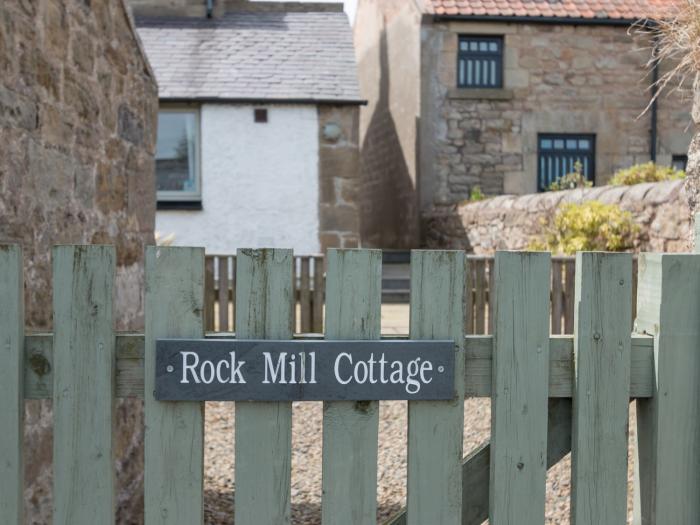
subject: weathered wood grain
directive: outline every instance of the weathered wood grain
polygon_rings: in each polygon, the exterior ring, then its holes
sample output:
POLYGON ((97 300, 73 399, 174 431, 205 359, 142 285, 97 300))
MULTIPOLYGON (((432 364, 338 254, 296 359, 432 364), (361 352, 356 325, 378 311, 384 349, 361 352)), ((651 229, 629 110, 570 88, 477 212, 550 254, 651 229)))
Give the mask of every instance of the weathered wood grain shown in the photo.
POLYGON ((24 421, 24 290, 23 281, 22 250, 20 245, 0 245, 0 430, 0 499, 0 522, 10 525, 24 525, 23 507, 24 467, 23 429, 24 421))
POLYGON ((496 300, 493 363, 490 486, 490 524, 495 525, 540 525, 544 522, 547 437, 547 406, 549 373, 549 303, 550 257, 549 253, 497 252, 495 262, 496 300))
POLYGON ((226 256, 218 256, 218 282, 219 322, 219 331, 225 332, 229 331, 229 267, 228 263, 230 258, 226 256))
POLYGON ((462 441, 464 412, 463 408, 464 386, 464 330, 465 256, 463 252, 453 251, 413 251, 411 255, 411 287, 410 336, 414 339, 453 339, 456 345, 455 368, 455 400, 442 402, 414 401, 408 404, 407 510, 407 524, 412 525, 439 523, 445 525, 461 523, 462 483, 462 441))
MULTIPOLYGON (((24 393, 25 399, 51 399, 53 378, 52 363, 52 334, 33 334, 25 336, 25 365, 24 393)), ((120 398, 130 397, 143 398, 144 374, 144 336, 140 334, 129 334, 123 333, 116 336, 116 396, 120 398)), ((491 397, 493 337, 489 336, 465 336, 465 397, 491 397)), ((550 338, 549 398, 571 398, 573 390, 573 336, 556 336, 550 338)), ((631 371, 630 384, 630 398, 642 398, 651 397, 653 388, 653 337, 632 333, 631 342, 632 348, 630 362, 631 371)), ((207 337, 220 338, 219 333, 210 333, 207 337)), ((296 337, 314 339, 316 335, 305 335, 296 337)), ((387 339, 403 338, 391 335, 382 338, 387 339)), ((222 336, 231 337, 231 333, 222 336)))
POLYGON ((475 320, 474 333, 479 334, 485 334, 486 292, 486 272, 485 274, 486 263, 486 259, 477 259, 473 261, 475 269, 475 320))
POLYGON ((205 256, 205 290, 204 309, 205 329, 212 332, 215 328, 215 300, 214 289, 215 285, 214 270, 214 257, 210 256, 205 256))
POLYGON ((572 477, 571 525, 588 525, 602 523, 625 523, 627 515, 627 462, 631 341, 628 328, 631 324, 632 282, 632 254, 617 254, 597 252, 578 252, 576 262, 575 308, 574 342, 575 368, 573 407, 572 477))
MULTIPOLYGON (((490 460, 490 442, 486 442, 468 454, 463 463, 462 472, 462 525, 482 525, 484 521, 488 519, 489 495, 490 460)), ((570 399, 549 399, 548 427, 547 468, 551 468, 571 451, 571 426, 572 404, 570 399)), ((386 521, 384 525, 406 525, 406 512, 405 508, 386 521)))
POLYGON ((302 257, 300 261, 301 265, 300 270, 300 284, 298 297, 300 309, 300 324, 302 333, 308 333, 312 331, 311 301, 310 276, 310 257, 302 257))
POLYGON ((552 260, 552 267, 551 292, 551 334, 562 334, 562 320, 563 304, 564 300, 562 286, 563 275, 562 270, 562 262, 559 260, 552 260))
MULTIPOLYGON (((379 401, 360 401, 356 402, 324 402, 323 434, 322 521, 324 525, 349 525, 376 524, 377 465, 379 401)), ((328 250, 327 255, 327 285, 328 295, 325 333, 327 339, 379 339, 381 326, 381 271, 382 255, 380 250, 328 250)))
POLYGON ((145 359, 145 463, 144 492, 145 522, 149 525, 195 525, 203 523, 203 440, 204 430, 203 403, 191 402, 157 402, 154 397, 155 383, 156 338, 197 338, 203 336, 204 263, 204 250, 199 248, 165 247, 147 247, 145 272, 146 276, 145 359))
POLYGON ((323 333, 323 327, 324 297, 325 282, 324 277, 324 257, 320 256, 316 256, 314 259, 314 288, 312 298, 312 304, 313 312, 312 316, 313 324, 312 328, 315 333, 323 333))
POLYGON ((91 525, 97 523, 114 523, 115 515, 114 497, 113 438, 114 374, 113 293, 116 259, 115 247, 110 246, 56 246, 53 251, 53 313, 54 335, 53 413, 54 425, 53 450, 53 524, 91 525))
POLYGON ((571 260, 565 260, 564 263, 565 289, 564 304, 564 329, 563 333, 569 334, 573 334, 574 318, 575 272, 575 261, 571 260))
MULTIPOLYGON (((235 407, 235 478, 236 482, 235 505, 235 521, 237 525, 281 524, 289 523, 291 518, 291 441, 292 405, 288 402, 236 402, 235 407)), ((237 252, 237 337, 245 339, 255 338, 292 339, 294 314, 293 259, 292 250, 254 250, 244 249, 237 252)))
POLYGON ((636 326, 637 331, 653 335, 655 340, 655 385, 653 398, 637 402, 637 456, 635 464, 637 470, 638 488, 635 498, 635 522, 644 525, 700 523, 700 382, 700 264, 700 256, 688 254, 641 254, 639 260, 638 311, 636 326))

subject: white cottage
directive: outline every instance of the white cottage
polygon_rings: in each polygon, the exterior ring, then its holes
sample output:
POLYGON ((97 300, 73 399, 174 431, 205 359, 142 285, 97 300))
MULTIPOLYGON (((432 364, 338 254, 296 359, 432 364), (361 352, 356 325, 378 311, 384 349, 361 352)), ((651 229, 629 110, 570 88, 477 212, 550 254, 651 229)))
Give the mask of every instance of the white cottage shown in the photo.
POLYGON ((351 30, 342 6, 311 4, 258 5, 237 1, 236 8, 215 16, 137 16, 138 31, 158 81, 160 105, 156 159, 157 201, 156 230, 162 235, 174 234, 174 245, 204 246, 209 253, 233 253, 240 247, 292 247, 296 253, 317 253, 328 247, 352 247, 360 245, 358 113, 362 100, 359 93, 351 30))

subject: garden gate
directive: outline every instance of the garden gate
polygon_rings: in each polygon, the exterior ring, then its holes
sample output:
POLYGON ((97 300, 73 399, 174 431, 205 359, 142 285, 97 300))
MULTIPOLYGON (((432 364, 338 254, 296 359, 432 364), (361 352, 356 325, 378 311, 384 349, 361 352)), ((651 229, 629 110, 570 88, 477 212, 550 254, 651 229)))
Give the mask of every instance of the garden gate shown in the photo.
MULTIPOLYGON (((572 449, 572 523, 580 524, 620 524, 626 521, 628 400, 637 399, 638 439, 636 510, 640 524, 700 524, 700 255, 654 254, 639 256, 638 316, 631 336, 632 257, 628 254, 580 253, 577 258, 575 335, 550 336, 549 299, 550 255, 543 253, 498 252, 494 268, 494 336, 464 336, 465 255, 461 252, 414 251, 411 258, 411 339, 450 339, 455 341, 455 398, 448 401, 409 401, 407 506, 393 524, 479 524, 489 516, 491 524, 543 525, 546 468, 572 449), (492 443, 462 459, 463 397, 488 395, 492 400, 492 443)), ((53 334, 24 334, 22 254, 18 246, 2 246, 0 256, 0 523, 23 524, 23 400, 50 397, 54 410, 54 524, 106 524, 114 522, 112 415, 114 397, 135 396, 145 399, 145 524, 202 524, 203 490, 203 405, 199 402, 157 402, 154 397, 156 338, 203 338, 204 253, 196 248, 150 247, 146 254, 146 325, 144 335, 114 333, 112 304, 115 263, 115 248, 104 246, 59 246, 53 251, 53 334)), ((237 402, 236 407, 236 525, 284 524, 290 521, 291 409, 290 402, 237 402)), ((323 427, 323 524, 360 524, 376 522, 378 402, 326 402, 323 427)), ((237 338, 292 339, 292 252, 288 250, 240 250, 237 257, 237 338)), ((326 339, 380 339, 381 252, 372 250, 330 250, 326 262, 326 339)))

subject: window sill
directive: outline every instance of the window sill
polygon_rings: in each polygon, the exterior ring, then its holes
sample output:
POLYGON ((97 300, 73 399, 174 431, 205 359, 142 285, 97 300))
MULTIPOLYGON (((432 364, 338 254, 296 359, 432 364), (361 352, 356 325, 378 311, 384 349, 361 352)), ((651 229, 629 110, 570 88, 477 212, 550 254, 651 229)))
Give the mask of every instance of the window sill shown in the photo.
POLYGON ((512 89, 502 88, 453 88, 449 90, 448 98, 453 99, 465 99, 500 100, 511 100, 514 95, 512 89))
POLYGON ((164 200, 162 201, 157 201, 156 210, 171 210, 194 211, 199 211, 203 209, 201 201, 197 200, 198 201, 178 201, 170 200, 166 201, 164 200))

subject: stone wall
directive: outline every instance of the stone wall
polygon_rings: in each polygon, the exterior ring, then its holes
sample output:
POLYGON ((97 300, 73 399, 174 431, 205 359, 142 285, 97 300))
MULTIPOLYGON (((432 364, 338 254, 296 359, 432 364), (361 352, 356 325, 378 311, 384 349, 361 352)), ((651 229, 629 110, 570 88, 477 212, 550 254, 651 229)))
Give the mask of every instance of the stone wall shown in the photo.
MULTIPOLYGON (((143 322, 143 245, 153 242, 155 195, 153 164, 157 109, 157 91, 154 78, 138 43, 130 16, 123 1, 48 0, 40 2, 8 0, 0 2, 0 193, 0 242, 19 242, 24 250, 26 318, 28 329, 45 330, 51 328, 51 246, 63 243, 107 243, 116 245, 118 262, 116 293, 117 329, 140 329, 143 322)), ((27 523, 50 524, 51 442, 51 417, 49 403, 27 402, 26 450, 31 452, 27 457, 27 523)), ((136 484, 120 494, 120 501, 127 500, 124 511, 138 505, 140 432, 133 431, 141 415, 140 403, 121 404, 117 412, 118 429, 115 443, 119 464, 118 469, 120 485, 136 484)))
POLYGON ((623 209, 631 212, 641 232, 634 251, 678 252, 689 251, 690 214, 682 180, 669 182, 640 184, 631 186, 613 186, 526 195, 522 196, 505 195, 473 203, 435 208, 426 215, 425 229, 427 236, 426 242, 430 248, 453 249, 463 249, 478 255, 489 255, 498 250, 525 250, 531 239, 542 233, 542 221, 551 217, 559 204, 595 200, 608 204, 617 204, 623 209))
POLYGON ((359 111, 358 106, 318 105, 319 139, 319 202, 318 206, 319 222, 319 239, 322 252, 332 247, 347 248, 357 248, 360 244, 360 197, 362 189, 359 174, 359 111))
MULTIPOLYGON (((435 205, 454 204, 468 198, 470 189, 477 185, 487 194, 536 192, 538 133, 592 133, 596 135, 596 184, 603 185, 617 169, 650 160, 651 115, 644 112, 650 100, 648 62, 650 41, 639 34, 630 36, 628 27, 609 25, 567 25, 463 21, 424 24, 422 58, 420 180, 422 211, 435 205), (457 49, 459 34, 480 35, 502 35, 504 39, 504 89, 484 90, 457 89, 457 49)), ((690 99, 681 92, 663 93, 658 100, 658 124, 657 161, 669 165, 673 154, 685 154, 693 131, 689 126, 690 99)))

